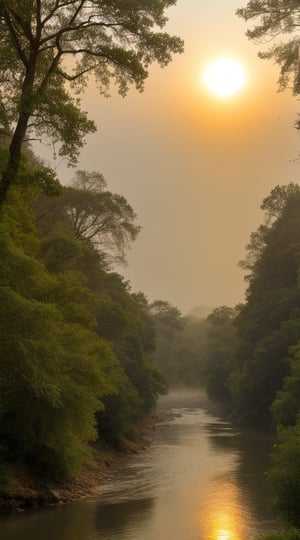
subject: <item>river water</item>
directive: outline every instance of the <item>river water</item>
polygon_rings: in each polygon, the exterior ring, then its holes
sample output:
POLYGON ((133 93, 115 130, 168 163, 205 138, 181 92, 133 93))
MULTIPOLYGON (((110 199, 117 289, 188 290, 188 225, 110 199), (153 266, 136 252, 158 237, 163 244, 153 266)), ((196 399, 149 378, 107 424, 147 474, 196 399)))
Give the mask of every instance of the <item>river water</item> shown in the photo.
POLYGON ((22 513, 0 519, 0 540, 259 540, 262 534, 277 527, 268 509, 268 494, 264 476, 268 463, 268 455, 271 443, 269 435, 257 432, 238 431, 222 418, 209 411, 204 393, 171 393, 159 402, 159 412, 162 419, 150 447, 140 454, 129 458, 123 470, 115 474, 107 484, 99 489, 99 495, 75 503, 22 513))

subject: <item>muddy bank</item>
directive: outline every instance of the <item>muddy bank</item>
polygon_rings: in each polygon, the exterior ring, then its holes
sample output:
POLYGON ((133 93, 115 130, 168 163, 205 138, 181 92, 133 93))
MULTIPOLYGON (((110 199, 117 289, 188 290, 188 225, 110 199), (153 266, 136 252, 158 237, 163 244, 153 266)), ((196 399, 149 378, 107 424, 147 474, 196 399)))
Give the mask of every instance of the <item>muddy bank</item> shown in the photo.
POLYGON ((123 467, 128 456, 145 450, 151 443, 154 433, 157 428, 160 418, 156 415, 145 418, 137 427, 137 434, 134 440, 128 440, 122 444, 120 449, 107 452, 96 451, 93 461, 88 465, 86 465, 78 477, 67 481, 61 481, 57 480, 52 482, 46 482, 40 479, 24 473, 20 474, 9 481, 9 485, 5 492, 0 493, 0 513, 8 513, 22 511, 30 508, 58 504, 73 502, 99 492, 99 487, 108 481, 112 475, 123 467))

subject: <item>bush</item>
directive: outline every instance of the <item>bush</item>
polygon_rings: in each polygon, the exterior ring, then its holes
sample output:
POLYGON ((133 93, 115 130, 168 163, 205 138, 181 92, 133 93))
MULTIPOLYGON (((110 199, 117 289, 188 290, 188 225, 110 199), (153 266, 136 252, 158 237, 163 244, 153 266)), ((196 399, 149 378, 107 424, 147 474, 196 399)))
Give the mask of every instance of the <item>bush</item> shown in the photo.
MULTIPOLYGON (((300 526, 300 425, 300 418, 295 426, 287 428, 280 427, 278 430, 278 443, 273 447, 271 466, 267 475, 271 486, 272 494, 271 504, 275 511, 290 525, 299 528, 300 526)), ((300 538, 299 536, 294 538, 300 538)))

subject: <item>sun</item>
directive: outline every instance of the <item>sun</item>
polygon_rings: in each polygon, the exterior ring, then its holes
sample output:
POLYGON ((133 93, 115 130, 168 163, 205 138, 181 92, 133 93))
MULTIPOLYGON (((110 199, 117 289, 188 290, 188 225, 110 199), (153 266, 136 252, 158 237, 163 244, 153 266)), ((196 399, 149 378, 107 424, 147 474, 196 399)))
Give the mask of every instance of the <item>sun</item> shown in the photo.
POLYGON ((205 71, 204 78, 206 85, 211 92, 217 96, 226 98, 234 94, 240 90, 245 81, 245 73, 241 65, 235 60, 228 58, 221 58, 214 61, 205 71))

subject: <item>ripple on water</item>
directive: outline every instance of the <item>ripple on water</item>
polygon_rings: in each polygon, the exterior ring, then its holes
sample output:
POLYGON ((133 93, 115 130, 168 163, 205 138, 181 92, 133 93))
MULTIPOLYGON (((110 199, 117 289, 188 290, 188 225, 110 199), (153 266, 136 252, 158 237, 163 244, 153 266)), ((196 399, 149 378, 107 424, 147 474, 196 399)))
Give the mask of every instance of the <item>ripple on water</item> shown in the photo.
POLYGON ((123 470, 113 475, 109 483, 101 487, 99 496, 73 505, 30 514, 6 520, 6 524, 0 522, 0 540, 95 540, 258 540, 262 533, 272 528, 270 516, 267 511, 267 497, 263 483, 266 448, 263 439, 258 439, 256 434, 247 434, 237 431, 221 418, 212 414, 206 405, 205 397, 194 394, 184 397, 182 393, 176 402, 176 395, 164 399, 158 408, 162 419, 151 446, 141 454, 129 457, 123 470))

